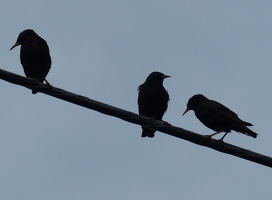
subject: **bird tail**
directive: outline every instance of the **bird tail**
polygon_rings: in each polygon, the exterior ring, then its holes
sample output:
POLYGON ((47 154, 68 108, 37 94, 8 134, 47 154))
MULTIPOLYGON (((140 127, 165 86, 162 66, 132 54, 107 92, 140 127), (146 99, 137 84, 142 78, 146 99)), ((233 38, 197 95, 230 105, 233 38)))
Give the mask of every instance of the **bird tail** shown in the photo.
POLYGON ((248 134, 254 138, 256 138, 258 134, 254 132, 248 128, 246 129, 248 129, 247 132, 248 134))
POLYGON ((243 121, 241 120, 243 124, 241 128, 240 126, 241 130, 242 131, 238 131, 244 133, 246 135, 250 136, 254 138, 256 138, 258 134, 254 132, 246 126, 252 126, 254 125, 248 122, 243 121))
POLYGON ((250 136, 254 138, 256 138, 258 134, 253 131, 247 127, 243 127, 243 130, 240 131, 246 135, 250 136))
POLYGON ((144 128, 143 127, 142 133, 142 137, 148 137, 153 138, 154 136, 154 134, 156 131, 150 129, 144 128))

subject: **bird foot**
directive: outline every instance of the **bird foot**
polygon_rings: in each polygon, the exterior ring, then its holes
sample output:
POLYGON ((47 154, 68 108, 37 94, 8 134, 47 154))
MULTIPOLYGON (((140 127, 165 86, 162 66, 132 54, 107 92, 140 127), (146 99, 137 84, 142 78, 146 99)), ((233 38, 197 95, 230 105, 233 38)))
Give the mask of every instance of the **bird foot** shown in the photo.
POLYGON ((214 139, 212 138, 213 134, 211 135, 203 135, 206 137, 209 139, 210 139, 211 142, 214 143, 214 139))
POLYGON ((167 122, 162 120, 161 122, 165 125, 168 126, 173 126, 171 124, 167 122))
POLYGON ((31 77, 26 77, 28 78, 35 82, 39 82, 39 80, 31 77))
MULTIPOLYGON (((45 78, 44 80, 46 84, 49 88, 49 89, 53 88, 53 87, 45 78)), ((37 83, 40 82, 38 79, 30 77, 27 78, 29 78, 33 81, 37 83)), ((33 94, 36 94, 38 92, 34 91, 33 90, 33 94)))
POLYGON ((44 79, 46 84, 49 88, 50 89, 54 87, 45 79, 44 79))
POLYGON ((226 143, 222 140, 224 139, 222 138, 217 141, 223 144, 226 143))
POLYGON ((46 85, 51 86, 49 87, 54 87, 45 79, 44 79, 46 83, 46 85))

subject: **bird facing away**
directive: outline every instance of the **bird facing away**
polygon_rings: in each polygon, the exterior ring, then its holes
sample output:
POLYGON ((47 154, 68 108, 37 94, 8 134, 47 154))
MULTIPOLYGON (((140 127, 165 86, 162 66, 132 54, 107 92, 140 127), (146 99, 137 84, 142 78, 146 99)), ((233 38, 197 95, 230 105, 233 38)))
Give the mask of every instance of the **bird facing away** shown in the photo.
MULTIPOLYGON (((47 75, 51 67, 51 59, 50 55, 49 48, 45 40, 38 35, 32 30, 31 29, 27 29, 20 33, 15 44, 12 46, 10 50, 11 50, 16 47, 16 46, 21 45, 20 54, 20 60, 24 70, 24 72, 27 78, 30 78, 37 81, 42 82, 45 80, 48 85, 50 85, 45 78, 46 78, 47 75)), ((33 95, 34 94, 38 93, 36 91, 32 91, 33 95)))
MULTIPOLYGON (((147 78, 145 82, 138 87, 138 106, 139 114, 141 115, 161 121, 164 114, 167 109, 169 100, 169 96, 168 93, 163 86, 163 80, 166 78, 171 77, 160 72, 152 72, 147 78)), ((149 129, 142 126, 142 137, 154 137, 155 130, 149 129)))
POLYGON ((190 110, 194 111, 196 116, 204 125, 213 130, 217 132, 208 136, 211 137, 221 132, 225 132, 224 136, 219 140, 223 141, 224 137, 232 130, 235 130, 236 132, 240 132, 251 137, 256 138, 257 134, 248 128, 247 126, 253 126, 251 123, 241 120, 236 113, 235 113, 228 108, 218 102, 214 101, 215 100, 210 100, 201 94, 197 94, 190 98, 187 104, 187 108, 184 112, 183 115, 190 110))

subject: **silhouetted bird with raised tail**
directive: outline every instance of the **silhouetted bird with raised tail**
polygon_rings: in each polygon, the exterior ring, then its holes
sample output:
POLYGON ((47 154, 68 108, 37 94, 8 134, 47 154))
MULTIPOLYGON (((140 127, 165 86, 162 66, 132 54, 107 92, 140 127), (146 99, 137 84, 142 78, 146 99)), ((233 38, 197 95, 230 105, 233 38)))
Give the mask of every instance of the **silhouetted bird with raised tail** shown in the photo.
POLYGON ((247 126, 253 126, 251 123, 241 120, 236 113, 232 111, 228 108, 220 103, 213 100, 210 100, 201 94, 197 94, 190 98, 187 104, 187 108, 184 112, 183 115, 190 110, 194 111, 196 116, 204 125, 213 130, 217 132, 208 136, 211 137, 219 133, 225 132, 224 136, 219 140, 223 141, 224 137, 232 130, 235 130, 236 132, 240 132, 251 137, 256 138, 257 134, 248 128, 247 126))
MULTIPOLYGON (((38 35, 32 30, 31 29, 27 29, 20 33, 15 44, 12 46, 10 50, 11 50, 16 47, 16 46, 21 45, 20 56, 21 63, 23 67, 26 77, 41 82, 46 81, 47 84, 50 85, 45 78, 46 78, 47 75, 51 67, 51 59, 50 55, 49 48, 45 40, 38 35)), ((38 93, 36 91, 32 91, 33 95, 34 94, 38 93)))
MULTIPOLYGON (((167 109, 168 105, 169 97, 168 93, 163 86, 163 80, 166 78, 171 77, 160 72, 152 72, 147 78, 145 82, 138 87, 138 104, 139 114, 141 115, 161 121, 164 114, 167 109)), ((154 137, 155 130, 149 129, 145 127, 142 126, 142 137, 154 137)))

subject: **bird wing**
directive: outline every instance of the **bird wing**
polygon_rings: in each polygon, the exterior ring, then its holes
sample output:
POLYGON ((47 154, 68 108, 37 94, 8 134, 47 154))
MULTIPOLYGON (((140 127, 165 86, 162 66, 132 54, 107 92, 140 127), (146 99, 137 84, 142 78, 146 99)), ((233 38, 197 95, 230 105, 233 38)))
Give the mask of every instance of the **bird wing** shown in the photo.
POLYGON ((210 100, 203 102, 203 103, 207 109, 208 109, 219 117, 223 119, 229 120, 229 122, 232 122, 245 125, 248 126, 252 126, 252 124, 248 122, 246 122, 240 119, 237 114, 225 106, 218 102, 211 100, 210 100))
POLYGON ((138 88, 138 105, 140 105, 142 100, 142 94, 141 89, 142 91, 143 84, 141 84, 138 88))
POLYGON ((139 86, 138 89, 138 106, 139 114, 142 115, 147 115, 147 112, 148 108, 146 106, 145 100, 146 101, 144 97, 147 92, 144 86, 144 84, 143 84, 139 86))
POLYGON ((220 103, 216 101, 210 100, 206 100, 208 101, 204 101, 203 104, 208 109, 212 112, 217 114, 218 115, 229 118, 235 118, 239 116, 234 112, 225 106, 220 103))
POLYGON ((144 83, 138 87, 138 104, 139 114, 142 115, 156 118, 157 120, 161 120, 163 116, 163 115, 167 109, 168 105, 167 104, 169 100, 169 95, 166 90, 162 87, 157 87, 157 88, 144 83))

